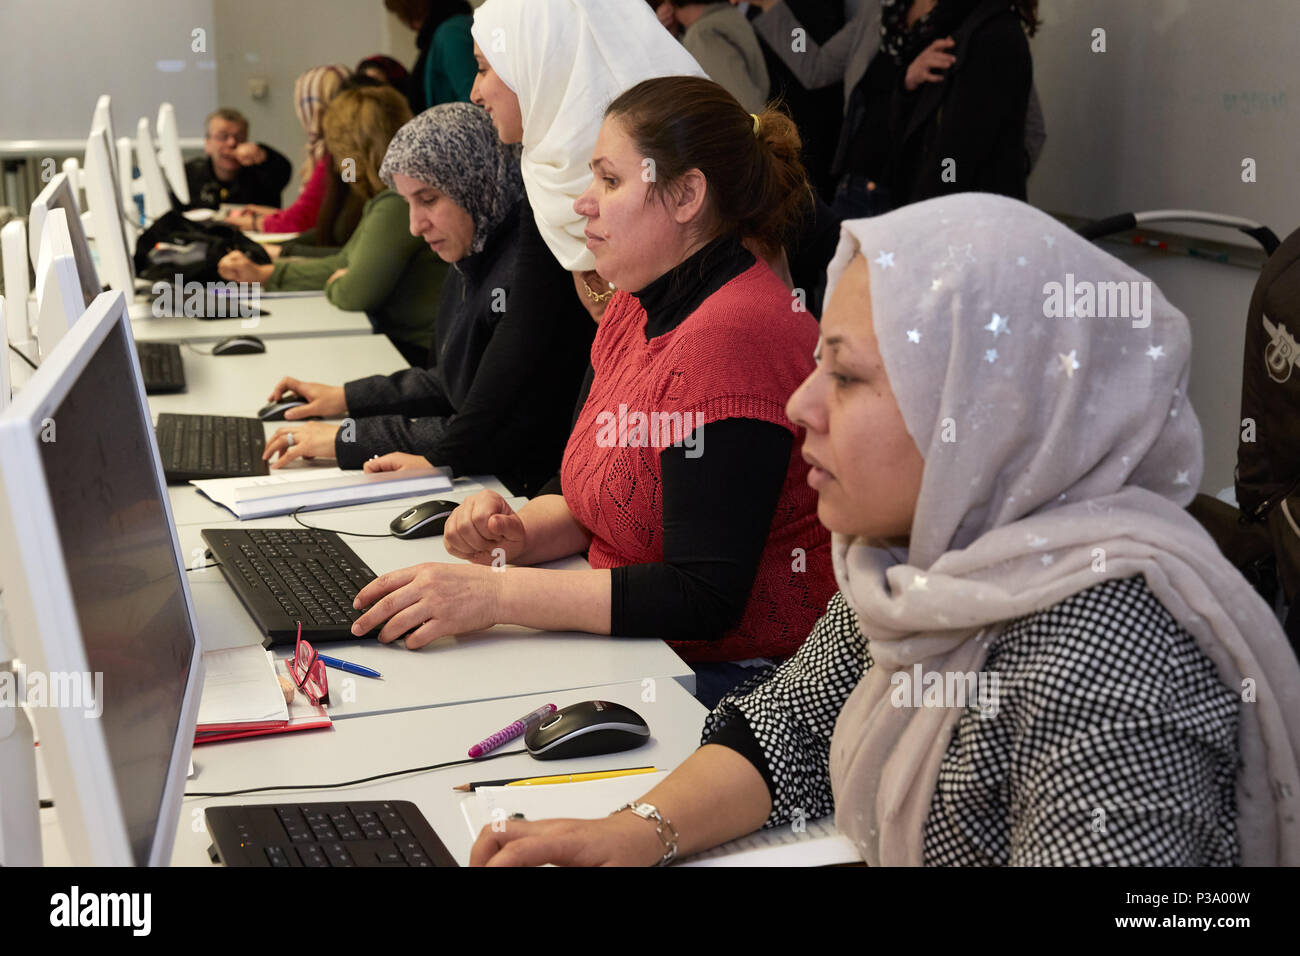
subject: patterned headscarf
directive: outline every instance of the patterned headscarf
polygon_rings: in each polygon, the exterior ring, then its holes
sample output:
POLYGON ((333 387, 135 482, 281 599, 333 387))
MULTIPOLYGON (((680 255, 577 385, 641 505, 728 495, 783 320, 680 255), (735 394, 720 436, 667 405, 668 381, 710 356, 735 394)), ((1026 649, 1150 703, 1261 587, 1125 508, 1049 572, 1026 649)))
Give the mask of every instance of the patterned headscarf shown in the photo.
POLYGON ((519 162, 520 146, 501 144, 491 120, 482 108, 468 103, 455 102, 435 106, 421 113, 400 128, 390 143, 379 172, 380 177, 387 186, 394 188, 394 174, 400 173, 439 190, 464 209, 475 222, 470 254, 481 252, 489 237, 524 194, 519 162))
POLYGON ((874 664, 844 705, 831 744, 831 772, 839 827, 857 842, 870 864, 921 864, 922 834, 943 757, 961 708, 893 708, 890 675, 918 664, 938 674, 979 672, 990 645, 1006 622, 1049 608, 1105 580, 1138 575, 1213 664, 1224 686, 1239 691, 1253 680, 1255 697, 1240 706, 1237 811, 1242 863, 1300 865, 1300 668, 1272 612, 1185 509, 1202 477, 1201 432, 1187 396, 1191 339, 1187 321, 1146 278, 1029 205, 990 194, 969 193, 928 200, 873 219, 847 221, 828 274, 828 302, 843 271, 859 252, 868 261, 872 320, 882 360, 907 428, 926 461, 905 561, 899 562, 865 541, 834 534, 832 548, 836 578, 868 641, 874 664))
POLYGON ((322 119, 326 109, 350 74, 345 66, 335 64, 312 68, 301 74, 296 80, 294 90, 294 102, 296 113, 307 135, 307 165, 315 165, 326 153, 322 127, 322 119))

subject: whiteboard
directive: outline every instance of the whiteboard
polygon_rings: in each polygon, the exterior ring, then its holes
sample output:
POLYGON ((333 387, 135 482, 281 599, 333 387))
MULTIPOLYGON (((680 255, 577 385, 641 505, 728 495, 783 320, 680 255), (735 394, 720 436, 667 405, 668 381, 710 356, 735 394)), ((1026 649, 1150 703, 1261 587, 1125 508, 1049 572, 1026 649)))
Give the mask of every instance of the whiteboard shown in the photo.
POLYGON ((0 139, 86 139, 97 98, 103 92, 111 95, 116 135, 134 137, 138 119, 148 116, 152 130, 161 101, 173 103, 181 137, 203 136, 203 120, 216 106, 217 92, 213 0, 0 0, 0 139), (202 29, 205 52, 195 52, 193 30, 202 29))
MULTIPOLYGON (((1031 42, 1035 78, 1047 121, 1048 143, 1029 181, 1029 201, 1047 211, 1093 218, 1142 209, 1189 208, 1247 217, 1267 225, 1282 238, 1300 225, 1300 1, 1284 0, 1040 0, 1041 30, 1031 42), (1106 53, 1094 53, 1091 48, 1094 28, 1105 29, 1106 53), (1243 159, 1255 159, 1256 183, 1242 182, 1243 159)), ((1250 245, 1252 241, 1231 231, 1162 226, 1158 227, 1250 245)))

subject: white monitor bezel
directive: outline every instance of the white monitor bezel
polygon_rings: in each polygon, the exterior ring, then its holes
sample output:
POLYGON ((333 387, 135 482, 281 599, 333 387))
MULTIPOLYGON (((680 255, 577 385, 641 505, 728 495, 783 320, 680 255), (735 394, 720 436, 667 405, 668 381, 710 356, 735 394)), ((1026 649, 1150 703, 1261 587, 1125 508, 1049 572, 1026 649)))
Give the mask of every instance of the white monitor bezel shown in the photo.
POLYGON ((96 245, 100 258, 102 277, 111 286, 133 297, 135 277, 133 251, 128 246, 118 185, 114 177, 111 159, 117 146, 109 140, 108 128, 97 125, 88 136, 83 167, 83 176, 89 210, 93 218, 96 245))
POLYGON ((174 108, 170 102, 160 104, 156 124, 159 162, 168 180, 171 190, 182 205, 187 205, 191 202, 185 168, 184 158, 174 108))
POLYGON ((29 210, 28 233, 28 244, 32 264, 34 269, 39 260, 41 238, 49 211, 55 207, 65 210, 68 233, 76 262, 82 297, 82 310, 86 308, 102 290, 80 216, 80 205, 76 199, 70 177, 64 172, 59 172, 51 180, 33 202, 29 210), (89 275, 85 274, 84 266, 89 268, 89 275))
MULTIPOLYGON (((198 636, 194 607, 143 387, 125 296, 119 292, 103 293, 35 373, 0 419, 0 538, 16 546, 0 548, 0 578, 4 583, 4 598, 18 655, 30 669, 81 673, 89 670, 38 444, 45 421, 52 419, 81 373, 115 326, 122 328, 133 373, 130 387, 143 416, 157 489, 164 508, 193 641, 193 653, 148 863, 152 866, 169 864, 177 832, 203 681, 202 644, 198 636)), ((45 765, 62 831, 74 865, 134 865, 102 724, 72 709, 41 708, 35 713, 45 765)))

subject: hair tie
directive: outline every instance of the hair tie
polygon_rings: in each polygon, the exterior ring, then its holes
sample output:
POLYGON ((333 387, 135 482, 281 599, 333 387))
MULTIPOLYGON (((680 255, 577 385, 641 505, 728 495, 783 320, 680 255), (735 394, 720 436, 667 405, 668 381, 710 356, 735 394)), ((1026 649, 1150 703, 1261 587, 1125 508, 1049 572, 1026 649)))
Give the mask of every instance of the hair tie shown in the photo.
POLYGON ((760 124, 760 118, 758 114, 750 114, 754 121, 753 126, 753 132, 755 137, 759 136, 760 124))

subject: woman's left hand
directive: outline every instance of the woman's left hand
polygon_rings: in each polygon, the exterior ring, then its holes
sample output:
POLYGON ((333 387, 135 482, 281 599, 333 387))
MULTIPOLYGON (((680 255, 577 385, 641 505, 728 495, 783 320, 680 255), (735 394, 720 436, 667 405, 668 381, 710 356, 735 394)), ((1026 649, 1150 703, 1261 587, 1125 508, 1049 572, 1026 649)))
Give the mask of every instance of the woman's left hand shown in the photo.
POLYGON ((369 609, 353 624, 352 634, 360 636, 383 624, 378 636, 379 642, 388 643, 406 635, 408 648, 416 649, 444 636, 486 629, 499 622, 500 592, 503 574, 488 567, 446 563, 426 563, 381 575, 360 591, 353 607, 369 609))
POLYGON ((260 265, 255 263, 242 252, 236 250, 228 253, 220 259, 217 266, 220 277, 226 280, 251 283, 255 282, 263 284, 269 280, 274 268, 272 265, 260 265))
POLYGON ((278 452, 279 456, 271 467, 279 469, 295 459, 335 458, 335 441, 340 426, 319 422, 302 422, 278 429, 267 442, 262 457, 265 462, 278 452), (292 446, 289 441, 291 434, 293 438, 292 446))

